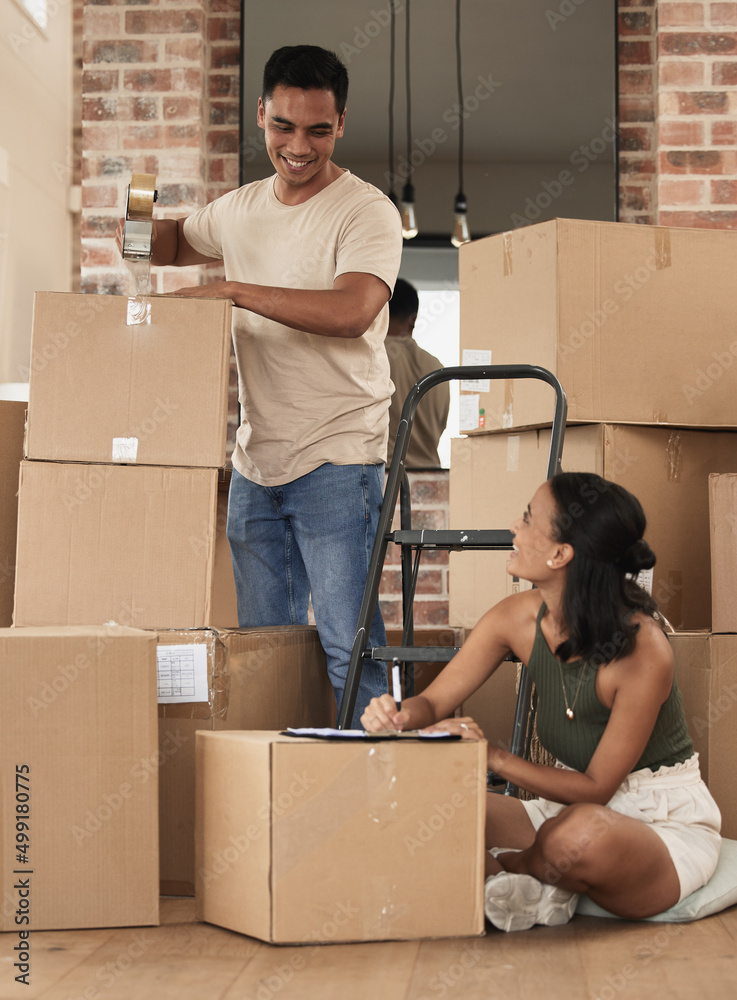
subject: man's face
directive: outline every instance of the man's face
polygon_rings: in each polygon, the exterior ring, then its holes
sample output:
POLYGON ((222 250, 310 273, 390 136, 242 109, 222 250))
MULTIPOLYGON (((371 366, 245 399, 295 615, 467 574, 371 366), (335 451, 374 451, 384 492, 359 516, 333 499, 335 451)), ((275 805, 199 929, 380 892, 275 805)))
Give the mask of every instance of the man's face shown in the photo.
POLYGON ((287 187, 280 190, 292 201, 298 195, 300 200, 312 196, 332 181, 335 177, 330 171, 329 165, 336 139, 343 135, 345 110, 340 116, 337 112, 333 93, 328 90, 304 90, 300 88, 277 86, 264 105, 259 97, 257 123, 265 132, 266 148, 279 179, 287 187))

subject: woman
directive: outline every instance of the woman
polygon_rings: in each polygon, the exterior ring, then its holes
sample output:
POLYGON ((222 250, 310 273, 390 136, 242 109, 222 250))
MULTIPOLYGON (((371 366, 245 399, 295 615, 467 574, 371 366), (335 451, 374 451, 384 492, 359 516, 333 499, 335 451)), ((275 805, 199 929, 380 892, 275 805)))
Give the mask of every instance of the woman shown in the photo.
POLYGON ((400 712, 388 694, 371 700, 361 720, 366 730, 397 729, 447 730, 468 739, 485 738, 472 719, 449 718, 457 707, 488 678, 511 651, 526 664, 538 692, 537 730, 542 745, 558 760, 555 766, 536 764, 489 744, 488 768, 538 797, 527 802, 497 794, 488 795, 486 917, 502 930, 524 929, 536 923, 557 924, 570 920, 581 892, 615 915, 636 920, 664 911, 708 881, 715 869, 720 847, 720 814, 701 777, 676 686, 672 651, 659 623, 655 602, 629 578, 654 565, 655 557, 643 537, 646 521, 638 499, 619 486, 593 474, 561 473, 542 485, 512 529, 514 544, 508 572, 533 583, 536 588, 508 597, 485 614, 460 651, 422 695, 404 701, 400 712))

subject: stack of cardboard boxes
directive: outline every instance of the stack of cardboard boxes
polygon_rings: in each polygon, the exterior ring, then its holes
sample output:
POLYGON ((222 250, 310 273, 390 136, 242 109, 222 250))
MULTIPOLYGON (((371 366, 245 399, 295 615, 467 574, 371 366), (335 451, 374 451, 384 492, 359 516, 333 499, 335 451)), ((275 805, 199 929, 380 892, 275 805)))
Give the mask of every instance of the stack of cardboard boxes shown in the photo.
MULTIPOLYGON (((648 520, 647 537, 658 559, 648 586, 676 631, 702 630, 703 648, 713 647, 709 514, 709 476, 737 471, 737 409, 734 403, 734 367, 737 357, 734 315, 737 302, 732 277, 737 267, 737 235, 726 231, 685 230, 571 220, 555 220, 467 244, 460 251, 462 364, 536 364, 558 376, 568 398, 568 421, 562 458, 564 470, 593 471, 622 484, 640 499, 648 520)), ((461 385, 462 429, 469 437, 453 441, 450 483, 450 518, 452 528, 506 528, 519 517, 546 473, 554 401, 551 389, 541 381, 519 380, 461 385)), ((505 553, 456 553, 450 561, 450 620, 453 625, 471 628, 487 608, 525 583, 507 575, 505 553)), ((704 754, 706 733, 696 733, 695 719, 709 719, 704 687, 692 686, 678 651, 686 639, 673 639, 686 710, 707 781, 717 773, 714 745, 704 754)), ((711 781, 725 815, 725 835, 737 836, 737 815, 728 810, 737 785, 732 777, 728 788, 711 781)), ((733 601, 727 574, 716 584, 733 601)), ((707 695, 712 701, 721 682, 715 673, 707 695)))
MULTIPOLYGON (((23 404, 5 404, 0 417, 17 431, 1 457, 8 473, 0 523, 13 544, 4 549, 15 570, 13 628, 5 615, 0 632, 4 758, 15 762, 32 783, 8 791, 20 811, 32 800, 34 821, 18 833, 34 872, 32 929, 154 923, 158 920, 159 872, 164 891, 194 894, 194 742, 197 729, 281 728, 287 725, 328 724, 335 706, 315 628, 237 630, 232 572, 225 534, 226 495, 218 490, 219 470, 225 463, 227 391, 230 365, 230 301, 168 297, 128 298, 39 292, 35 302, 28 412, 23 451, 23 404)), ((7 808, 2 877, 24 869, 16 843, 16 813, 7 808)))

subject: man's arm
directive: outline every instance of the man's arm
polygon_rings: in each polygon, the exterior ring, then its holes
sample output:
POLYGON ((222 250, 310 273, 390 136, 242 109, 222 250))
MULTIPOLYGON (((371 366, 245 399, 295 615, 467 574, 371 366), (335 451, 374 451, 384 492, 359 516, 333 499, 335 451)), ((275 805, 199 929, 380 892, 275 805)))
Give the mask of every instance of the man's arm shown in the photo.
POLYGON ((235 305, 294 329, 318 335, 351 339, 360 337, 366 332, 390 297, 390 290, 383 280, 371 273, 349 272, 337 276, 331 289, 314 290, 273 287, 233 281, 223 281, 176 290, 177 295, 230 298, 235 305))

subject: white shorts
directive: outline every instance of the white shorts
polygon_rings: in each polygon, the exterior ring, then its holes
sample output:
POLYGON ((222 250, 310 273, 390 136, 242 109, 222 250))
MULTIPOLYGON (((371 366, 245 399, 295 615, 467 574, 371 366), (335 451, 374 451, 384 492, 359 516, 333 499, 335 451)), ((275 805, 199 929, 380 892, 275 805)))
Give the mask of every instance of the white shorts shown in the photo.
MULTIPOLYGON (((661 767, 655 772, 648 768, 631 773, 606 805, 614 811, 649 824, 665 843, 678 874, 681 890, 679 901, 707 883, 716 869, 721 843, 721 815, 715 802, 700 775, 697 753, 689 759, 676 765, 661 767)), ((546 799, 538 798, 522 802, 536 831, 548 819, 557 815, 566 807, 546 799)), ((556 766, 566 768, 558 761, 556 766)))

